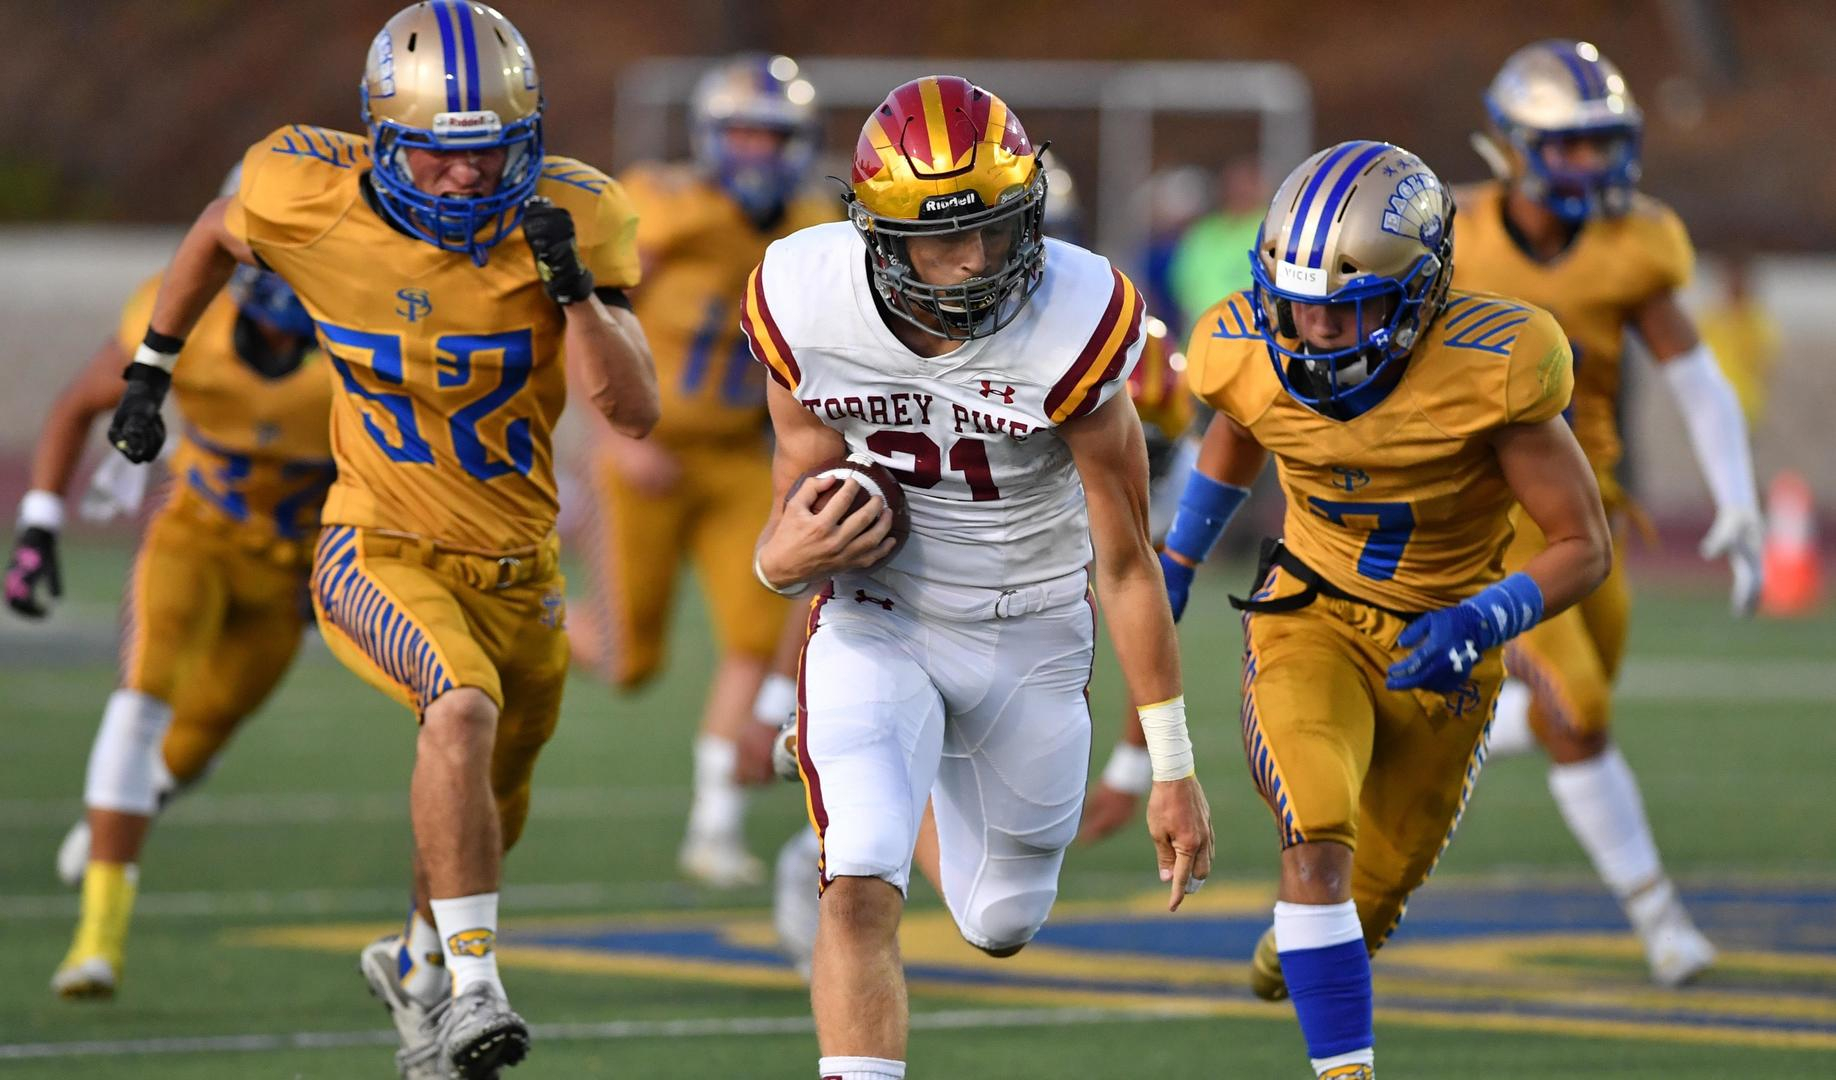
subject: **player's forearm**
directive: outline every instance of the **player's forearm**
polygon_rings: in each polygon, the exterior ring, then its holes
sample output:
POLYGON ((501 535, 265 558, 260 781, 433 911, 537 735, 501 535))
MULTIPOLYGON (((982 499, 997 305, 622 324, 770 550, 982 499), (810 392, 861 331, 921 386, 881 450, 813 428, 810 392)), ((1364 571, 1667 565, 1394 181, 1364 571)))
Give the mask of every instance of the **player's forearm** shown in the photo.
POLYGON ((1683 417, 1697 461, 1719 511, 1730 510, 1757 511, 1758 503, 1747 425, 1737 396, 1705 343, 1700 343, 1665 362, 1662 368, 1683 417))
POLYGON ((162 278, 149 321, 149 329, 163 336, 181 341, 189 335, 207 307, 228 281, 239 260, 224 227, 224 200, 219 199, 208 206, 186 234, 162 278))
POLYGON ((593 406, 619 434, 638 439, 647 435, 660 418, 660 401, 654 365, 647 342, 634 316, 621 309, 608 309, 596 296, 565 307, 565 349, 578 386, 584 390, 593 406))
POLYGON ((120 398, 123 385, 121 374, 129 359, 115 342, 111 340, 102 344, 92 356, 85 368, 62 390, 52 405, 36 444, 30 470, 31 490, 46 492, 61 498, 66 495, 94 420, 114 407, 120 398))
POLYGON ((1132 703, 1137 707, 1162 702, 1181 696, 1182 690, 1178 643, 1167 601, 1163 576, 1150 550, 1145 558, 1127 560, 1123 566, 1106 567, 1098 560, 1097 591, 1105 620, 1132 703))
POLYGON ((1535 582, 1543 595, 1543 619, 1549 618, 1578 602, 1594 591, 1605 579, 1612 567, 1612 547, 1610 533, 1602 516, 1597 534, 1591 529, 1579 534, 1550 539, 1548 545, 1525 565, 1522 572, 1535 582))

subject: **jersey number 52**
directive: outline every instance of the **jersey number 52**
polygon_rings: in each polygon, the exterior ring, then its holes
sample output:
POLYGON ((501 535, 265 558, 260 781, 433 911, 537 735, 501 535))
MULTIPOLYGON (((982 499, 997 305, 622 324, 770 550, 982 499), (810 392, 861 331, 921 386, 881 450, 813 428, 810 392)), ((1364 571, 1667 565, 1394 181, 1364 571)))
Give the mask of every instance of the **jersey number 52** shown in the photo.
MULTIPOLYGON (((526 329, 481 335, 445 334, 434 341, 436 384, 442 390, 468 386, 473 380, 474 359, 483 354, 501 353, 500 376, 496 385, 446 417, 455 454, 468 475, 486 481, 512 472, 527 476, 534 460, 529 418, 511 418, 502 426, 501 456, 492 452, 480 432, 480 424, 510 401, 528 381, 533 363, 532 331, 526 329)), ((378 412, 364 409, 365 430, 391 461, 432 464, 432 449, 421 433, 412 394, 370 389, 359 382, 343 349, 367 353, 376 383, 404 386, 404 357, 402 336, 354 330, 322 322, 318 325, 330 348, 330 356, 346 391, 378 406, 396 428, 392 436, 377 422, 378 412)))

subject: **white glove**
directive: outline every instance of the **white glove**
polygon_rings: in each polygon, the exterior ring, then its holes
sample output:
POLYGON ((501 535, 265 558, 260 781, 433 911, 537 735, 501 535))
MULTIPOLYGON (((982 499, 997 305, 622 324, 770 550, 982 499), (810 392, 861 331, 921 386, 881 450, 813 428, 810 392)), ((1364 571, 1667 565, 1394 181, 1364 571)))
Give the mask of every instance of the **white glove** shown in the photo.
POLYGON ((1750 618, 1756 609, 1763 586, 1763 569, 1762 558, 1764 527, 1759 512, 1749 508, 1724 508, 1718 514, 1711 528, 1700 544, 1700 554, 1705 560, 1727 557, 1732 575, 1731 612, 1737 618, 1750 618))

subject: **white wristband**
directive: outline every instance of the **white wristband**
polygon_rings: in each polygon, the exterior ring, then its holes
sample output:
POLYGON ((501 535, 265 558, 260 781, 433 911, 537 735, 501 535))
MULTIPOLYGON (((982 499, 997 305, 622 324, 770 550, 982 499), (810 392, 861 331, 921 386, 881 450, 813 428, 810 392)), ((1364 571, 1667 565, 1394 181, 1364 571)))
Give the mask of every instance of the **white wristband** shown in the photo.
POLYGON ((169 374, 173 371, 178 357, 177 353, 161 353, 143 342, 137 349, 133 359, 134 363, 145 364, 155 367, 169 374))
POLYGON ((753 712, 755 720, 776 729, 795 716, 797 705, 797 679, 775 672, 766 675, 754 699, 753 712))
POLYGON ((1150 757, 1147 749, 1125 742, 1117 742, 1101 774, 1101 781, 1104 786, 1121 793, 1138 796, 1146 793, 1150 789, 1153 778, 1150 757))
POLYGON ((787 587, 782 587, 773 583, 765 576, 760 563, 760 553, 755 551, 753 570, 758 581, 768 590, 781 596, 794 597, 802 593, 805 588, 804 583, 799 582, 787 587))
POLYGON ((64 525, 64 502, 60 496, 50 491, 35 489, 27 492, 21 501, 18 512, 18 524, 20 528, 41 528, 54 533, 60 532, 64 525))
POLYGON ((1192 776, 1195 771, 1193 751, 1187 727, 1183 695, 1166 701, 1139 707, 1138 712, 1152 769, 1153 782, 1177 781, 1192 776))

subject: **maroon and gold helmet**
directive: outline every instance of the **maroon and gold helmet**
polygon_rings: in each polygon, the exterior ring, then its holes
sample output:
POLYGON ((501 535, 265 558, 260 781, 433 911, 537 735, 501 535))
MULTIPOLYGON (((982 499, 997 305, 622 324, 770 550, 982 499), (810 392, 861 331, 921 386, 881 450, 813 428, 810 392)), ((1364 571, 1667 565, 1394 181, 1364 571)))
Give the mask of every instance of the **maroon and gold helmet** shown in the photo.
POLYGON ((1035 150, 1019 120, 998 97, 958 76, 926 76, 895 88, 867 120, 857 144, 848 203, 850 219, 870 250, 876 289, 892 312, 929 333, 957 340, 989 336, 1012 321, 1041 282, 1044 262, 1043 223, 1047 177, 1039 159, 1045 147, 1035 150), (991 249, 1006 252, 1000 266, 958 285, 932 285, 914 274, 906 246, 911 236, 950 234, 991 229, 991 249))

